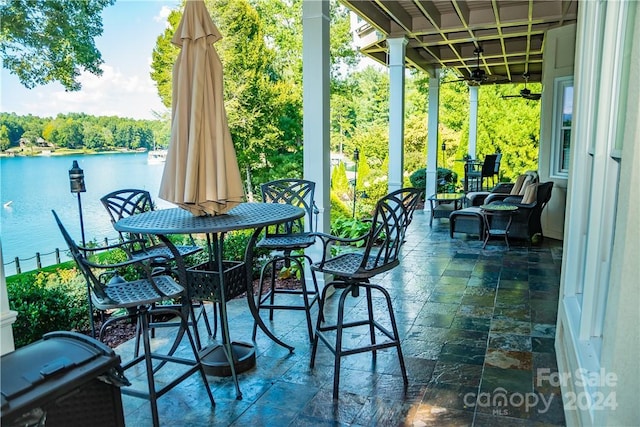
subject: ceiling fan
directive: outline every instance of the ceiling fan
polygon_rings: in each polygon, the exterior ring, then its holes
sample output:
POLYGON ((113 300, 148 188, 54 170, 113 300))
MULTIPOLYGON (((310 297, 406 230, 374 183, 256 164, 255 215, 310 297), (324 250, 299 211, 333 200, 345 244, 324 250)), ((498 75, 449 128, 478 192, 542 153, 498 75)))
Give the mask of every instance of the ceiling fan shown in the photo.
POLYGON ((541 93, 532 93, 527 87, 527 83, 530 77, 529 73, 523 73, 524 83, 524 88, 519 91, 521 92, 517 95, 504 95, 503 98, 523 98, 528 100, 532 100, 536 101, 541 99, 541 93))
POLYGON ((483 50, 481 46, 474 49, 474 54, 476 57, 476 68, 472 70, 469 76, 464 76, 456 80, 451 81, 449 82, 465 81, 471 86, 477 86, 488 83, 496 83, 502 81, 507 81, 506 77, 504 76, 492 74, 487 75, 484 70, 480 68, 480 57, 483 52, 483 50))

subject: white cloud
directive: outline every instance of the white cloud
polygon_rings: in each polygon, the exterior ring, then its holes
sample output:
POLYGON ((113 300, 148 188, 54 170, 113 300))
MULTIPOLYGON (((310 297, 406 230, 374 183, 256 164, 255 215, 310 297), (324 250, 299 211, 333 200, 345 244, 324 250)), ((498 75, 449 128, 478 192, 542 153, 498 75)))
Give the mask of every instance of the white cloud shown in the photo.
POLYGON ((140 119, 153 119, 152 110, 161 111, 165 109, 158 96, 153 83, 147 75, 142 74, 126 75, 119 70, 107 65, 103 65, 103 75, 99 77, 88 73, 83 74, 78 78, 82 85, 82 90, 77 92, 66 92, 59 86, 48 93, 41 92, 31 93, 33 96, 23 102, 23 109, 35 115, 50 115, 50 111, 57 111, 62 113, 79 112, 97 116, 110 115, 140 119))
POLYGON ((159 22, 163 22, 167 28, 169 27, 169 23, 168 23, 167 19, 172 10, 170 7, 166 6, 162 6, 162 7, 159 12, 158 15, 154 16, 154 21, 159 22))

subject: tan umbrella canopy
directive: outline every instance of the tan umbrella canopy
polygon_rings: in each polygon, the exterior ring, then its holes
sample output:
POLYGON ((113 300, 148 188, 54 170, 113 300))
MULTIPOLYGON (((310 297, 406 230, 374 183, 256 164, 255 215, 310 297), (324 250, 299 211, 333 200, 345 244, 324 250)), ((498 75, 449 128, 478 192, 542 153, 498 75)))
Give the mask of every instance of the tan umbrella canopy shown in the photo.
POLYGON ((212 20, 202 0, 190 0, 186 2, 182 19, 172 40, 181 49, 173 69, 172 119, 170 143, 159 192, 159 197, 173 203, 197 216, 223 214, 243 201, 244 195, 238 164, 227 121, 223 100, 223 77, 222 64, 213 44, 223 37, 212 20))

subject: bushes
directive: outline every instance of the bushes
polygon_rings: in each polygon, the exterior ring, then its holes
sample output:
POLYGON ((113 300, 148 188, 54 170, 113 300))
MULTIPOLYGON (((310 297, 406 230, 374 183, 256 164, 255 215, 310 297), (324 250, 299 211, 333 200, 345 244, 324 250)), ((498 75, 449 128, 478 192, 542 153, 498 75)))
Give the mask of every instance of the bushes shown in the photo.
POLYGON ((88 326, 88 307, 85 281, 75 269, 64 270, 59 269, 53 273, 42 272, 17 276, 15 280, 7 280, 7 290, 11 309, 17 311, 18 315, 13 327, 16 348, 21 347, 38 340, 47 332, 62 330, 86 330, 88 326))
MULTIPOLYGON (((446 193, 455 192, 458 179, 457 174, 452 170, 444 168, 437 168, 437 179, 438 183, 437 188, 437 192, 442 193, 446 193)), ((413 172, 410 176, 410 181, 413 187, 424 189, 426 188, 426 168, 422 168, 413 172)))

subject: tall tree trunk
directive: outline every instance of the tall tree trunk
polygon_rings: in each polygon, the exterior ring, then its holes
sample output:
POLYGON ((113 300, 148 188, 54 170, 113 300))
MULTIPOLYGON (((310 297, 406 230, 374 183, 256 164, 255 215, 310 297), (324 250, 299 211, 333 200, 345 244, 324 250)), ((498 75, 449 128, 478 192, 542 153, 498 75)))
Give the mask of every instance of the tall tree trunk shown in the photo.
POLYGON ((252 203, 254 201, 253 194, 253 190, 251 182, 251 175, 249 166, 245 166, 246 178, 247 199, 247 200, 252 203))

